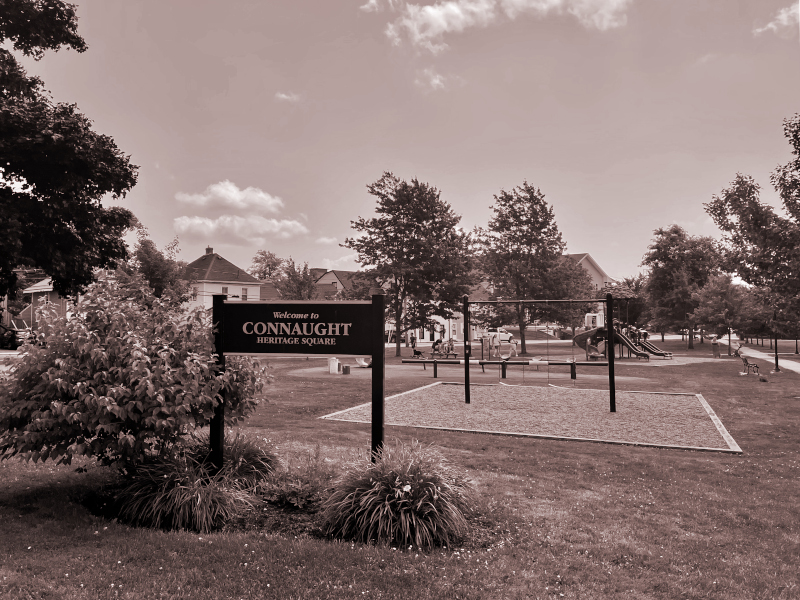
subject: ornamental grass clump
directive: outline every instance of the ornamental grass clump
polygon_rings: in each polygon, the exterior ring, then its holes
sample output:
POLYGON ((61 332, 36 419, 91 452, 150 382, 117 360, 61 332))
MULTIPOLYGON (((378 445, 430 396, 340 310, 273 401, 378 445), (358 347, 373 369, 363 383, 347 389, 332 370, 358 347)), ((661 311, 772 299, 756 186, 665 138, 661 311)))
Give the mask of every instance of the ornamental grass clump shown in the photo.
POLYGON ((469 509, 473 489, 464 473, 450 465, 439 451, 415 441, 408 445, 400 443, 384 446, 374 463, 365 459, 346 465, 342 474, 334 484, 332 493, 324 503, 323 532, 332 537, 363 542, 374 542, 430 548, 436 546, 449 546, 463 539, 469 531, 469 524, 465 516, 469 509))
MULTIPOLYGON (((223 471, 228 479, 236 481, 249 488, 254 488, 261 484, 274 473, 279 461, 272 447, 262 438, 240 432, 225 432, 223 471)), ((196 462, 203 463, 208 462, 210 454, 210 441, 208 433, 204 432, 193 435, 185 445, 184 453, 196 462)))
POLYGON ((216 473, 208 458, 208 436, 196 436, 188 442, 182 452, 166 456, 155 457, 140 465, 129 477, 128 483, 118 492, 115 499, 121 519, 135 525, 164 529, 188 530, 205 533, 223 526, 260 502, 254 492, 263 478, 268 477, 277 462, 274 453, 256 438, 239 434, 226 437, 223 468, 216 473))

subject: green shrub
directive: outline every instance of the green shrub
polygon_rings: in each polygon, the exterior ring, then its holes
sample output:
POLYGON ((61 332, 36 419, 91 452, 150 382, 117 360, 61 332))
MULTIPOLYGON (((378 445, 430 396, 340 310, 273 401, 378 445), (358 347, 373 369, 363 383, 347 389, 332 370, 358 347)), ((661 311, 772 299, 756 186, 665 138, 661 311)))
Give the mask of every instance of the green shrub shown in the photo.
POLYGON ((223 469, 214 475, 212 465, 206 460, 208 455, 208 435, 196 436, 189 440, 182 452, 167 456, 155 457, 140 465, 130 477, 128 482, 116 495, 115 500, 121 520, 137 525, 156 528, 189 530, 205 533, 224 525, 258 502, 253 493, 262 479, 271 473, 277 460, 272 450, 255 437, 238 434, 226 437, 223 469))
POLYGON ((225 390, 226 423, 231 424, 245 417, 257 406, 257 396, 268 376, 256 363, 233 357, 226 361, 226 371, 221 372, 213 354, 210 317, 204 310, 189 312, 153 297, 146 285, 127 282, 127 288, 116 281, 101 281, 90 287, 73 308, 70 318, 59 317, 52 308, 44 307, 38 312, 41 345, 25 345, 23 358, 8 378, 0 379, 0 456, 7 458, 19 454, 37 461, 49 459, 69 464, 73 456, 87 455, 128 470, 151 454, 168 454, 179 440, 194 429, 208 425, 225 390))
POLYGON ((335 482, 332 495, 324 502, 323 529, 328 536, 364 542, 372 541, 428 548, 441 545, 449 546, 463 538, 470 529, 464 513, 468 510, 472 494, 472 488, 465 475, 451 466, 439 451, 415 441, 409 445, 398 443, 385 446, 374 464, 365 459, 346 465, 342 476, 335 482))

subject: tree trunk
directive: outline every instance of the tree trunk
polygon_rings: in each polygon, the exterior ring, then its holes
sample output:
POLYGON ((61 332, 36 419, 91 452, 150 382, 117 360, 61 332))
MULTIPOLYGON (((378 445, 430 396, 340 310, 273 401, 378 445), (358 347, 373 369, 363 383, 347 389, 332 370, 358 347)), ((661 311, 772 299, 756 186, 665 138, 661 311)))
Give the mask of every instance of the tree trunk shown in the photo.
POLYGON ((401 343, 400 332, 402 324, 402 319, 403 313, 402 306, 403 306, 402 302, 399 302, 395 310, 395 319, 396 353, 396 357, 402 356, 401 349, 401 343))
POLYGON ((694 337, 694 326, 691 322, 689 325, 688 334, 688 349, 694 349, 694 343, 693 345, 694 337))
POLYGON ((519 331, 520 329, 521 350, 521 354, 524 355, 526 354, 526 333, 524 315, 524 311, 520 311, 518 308, 517 312, 519 331))

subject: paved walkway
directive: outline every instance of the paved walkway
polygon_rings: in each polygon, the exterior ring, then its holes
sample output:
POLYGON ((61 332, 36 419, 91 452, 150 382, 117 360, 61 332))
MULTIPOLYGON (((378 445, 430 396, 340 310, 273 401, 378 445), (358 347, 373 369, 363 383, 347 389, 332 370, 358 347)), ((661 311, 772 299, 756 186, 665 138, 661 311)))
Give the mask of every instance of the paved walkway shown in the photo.
MULTIPOLYGON (((774 367, 774 354, 754 349, 748 346, 743 346, 740 352, 747 357, 762 360, 769 364, 770 372, 774 367)), ((779 354, 779 367, 782 371, 785 370, 800 373, 800 363, 790 360, 781 360, 779 354)), ((720 345, 727 345, 727 340, 720 339, 720 345)))

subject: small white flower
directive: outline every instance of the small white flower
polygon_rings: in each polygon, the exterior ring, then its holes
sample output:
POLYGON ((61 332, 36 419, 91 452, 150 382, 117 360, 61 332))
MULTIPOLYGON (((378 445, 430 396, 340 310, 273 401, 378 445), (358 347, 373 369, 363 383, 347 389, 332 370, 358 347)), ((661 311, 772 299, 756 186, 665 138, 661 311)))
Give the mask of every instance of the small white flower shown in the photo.
POLYGON ((409 483, 402 488, 403 492, 407 492, 411 491, 411 486, 409 483))

